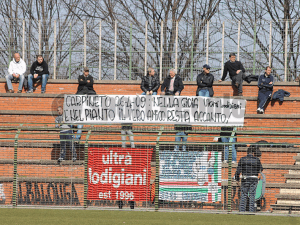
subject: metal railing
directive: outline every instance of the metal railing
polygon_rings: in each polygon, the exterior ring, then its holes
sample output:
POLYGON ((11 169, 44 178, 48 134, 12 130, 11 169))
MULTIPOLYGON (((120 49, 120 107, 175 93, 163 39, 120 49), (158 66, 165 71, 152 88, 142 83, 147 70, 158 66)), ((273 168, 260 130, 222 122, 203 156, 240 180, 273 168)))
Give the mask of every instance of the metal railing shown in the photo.
POLYGON ((58 207, 77 207, 81 208, 94 207, 116 209, 129 207, 144 210, 158 210, 163 209, 182 210, 209 210, 238 211, 240 203, 241 187, 239 183, 233 179, 236 169, 241 158, 246 156, 249 146, 254 146, 264 169, 259 176, 259 182, 257 187, 255 205, 257 212, 278 212, 293 213, 299 210, 299 181, 300 168, 299 129, 283 127, 238 127, 226 134, 217 127, 204 127, 194 125, 190 128, 181 130, 169 125, 135 125, 129 130, 122 130, 122 125, 92 125, 86 124, 81 128, 73 128, 74 134, 64 133, 64 130, 54 128, 54 124, 16 124, 2 123, 0 130, 0 146, 1 150, 0 165, 0 206, 7 207, 29 206, 58 207), (82 131, 80 139, 76 139, 78 130, 82 131), (228 147, 228 158, 223 154, 228 147), (229 142, 224 142, 227 137, 229 142), (66 154, 62 154, 65 148, 66 154))
POLYGON ((271 21, 259 20, 249 28, 248 21, 178 21, 154 21, 153 25, 144 20, 144 25, 132 23, 125 21, 95 21, 97 20, 67 22, 63 19, 49 22, 32 20, 7 19, 1 21, 0 48, 0 73, 3 78, 7 72, 7 68, 14 52, 20 52, 28 67, 28 71, 37 54, 42 54, 49 65, 50 78, 57 79, 76 79, 82 72, 84 66, 88 66, 95 79, 112 80, 138 80, 145 75, 148 67, 153 67, 159 75, 161 80, 167 76, 169 68, 176 68, 184 80, 195 80, 197 75, 202 70, 202 66, 206 63, 211 65, 211 71, 217 80, 221 78, 223 70, 223 65, 228 59, 228 53, 233 52, 237 53, 237 60, 241 61, 246 69, 247 74, 259 75, 263 73, 266 66, 272 66, 274 75, 278 81, 293 81, 298 77, 299 57, 299 43, 298 36, 293 34, 298 31, 299 21, 286 20, 282 21, 271 21))

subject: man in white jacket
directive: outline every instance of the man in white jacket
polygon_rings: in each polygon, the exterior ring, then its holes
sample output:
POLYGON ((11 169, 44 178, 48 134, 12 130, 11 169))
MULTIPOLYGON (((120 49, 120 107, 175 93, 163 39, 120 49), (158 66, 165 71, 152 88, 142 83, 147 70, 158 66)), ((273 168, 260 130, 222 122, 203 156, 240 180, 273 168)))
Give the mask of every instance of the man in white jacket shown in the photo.
POLYGON ((8 70, 8 75, 6 75, 6 79, 9 93, 14 93, 13 87, 11 81, 11 80, 20 78, 19 79, 19 82, 18 93, 21 93, 23 88, 24 76, 24 75, 26 71, 26 64, 21 58, 19 53, 15 53, 14 56, 13 60, 10 62, 8 70))

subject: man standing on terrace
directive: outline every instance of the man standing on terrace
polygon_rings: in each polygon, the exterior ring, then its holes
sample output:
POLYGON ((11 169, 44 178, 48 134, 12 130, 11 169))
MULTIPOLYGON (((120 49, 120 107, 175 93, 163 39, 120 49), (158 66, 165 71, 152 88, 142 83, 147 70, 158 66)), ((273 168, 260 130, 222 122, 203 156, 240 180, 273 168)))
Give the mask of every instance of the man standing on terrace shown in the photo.
POLYGON ((238 166, 235 175, 235 180, 239 182, 240 178, 240 173, 242 173, 241 188, 240 204, 239 209, 240 212, 245 212, 246 210, 247 199, 249 195, 249 211, 251 212, 255 212, 255 198, 256 190, 258 182, 258 175, 263 169, 259 158, 254 156, 257 150, 256 146, 250 146, 247 151, 247 156, 241 158, 238 164, 238 166))
POLYGON ((224 68, 223 75, 221 79, 218 81, 220 82, 224 81, 226 77, 228 72, 229 72, 229 75, 232 81, 232 85, 236 87, 238 90, 238 96, 243 96, 242 92, 243 92, 243 84, 245 70, 241 62, 240 61, 236 61, 236 57, 235 53, 230 53, 229 58, 230 60, 225 63, 224 68))

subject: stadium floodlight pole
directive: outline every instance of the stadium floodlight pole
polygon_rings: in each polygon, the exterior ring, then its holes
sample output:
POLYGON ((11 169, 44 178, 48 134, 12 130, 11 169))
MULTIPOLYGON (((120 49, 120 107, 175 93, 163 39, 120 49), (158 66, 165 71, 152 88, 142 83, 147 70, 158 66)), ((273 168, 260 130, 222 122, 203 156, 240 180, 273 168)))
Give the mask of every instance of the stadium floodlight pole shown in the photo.
POLYGON ((161 31, 160 40, 161 38, 160 42, 161 40, 160 47, 160 75, 159 73, 160 77, 160 81, 162 81, 162 69, 163 65, 162 65, 163 49, 163 26, 164 28, 163 19, 161 22, 161 31))
POLYGON ((285 29, 285 53, 284 58, 285 56, 285 61, 284 61, 285 63, 284 68, 285 66, 284 71, 284 80, 286 83, 287 79, 287 75, 288 71, 287 69, 288 63, 287 59, 288 61, 288 52, 287 48, 288 42, 287 44, 288 40, 287 41, 288 37, 288 20, 286 20, 285 29))
POLYGON ((222 54, 221 59, 222 57, 221 62, 221 77, 222 77, 224 66, 223 67, 224 63, 224 49, 225 35, 225 22, 223 22, 222 29, 222 54))
POLYGON ((41 41, 42 35, 41 32, 42 34, 41 25, 41 20, 39 20, 39 55, 41 55, 41 41))
POLYGON ((57 45, 57 36, 56 38, 57 34, 57 31, 56 20, 54 20, 54 51, 53 55, 54 53, 53 66, 53 79, 56 79, 56 53, 57 49, 56 51, 57 45))
POLYGON ((22 55, 24 61, 25 59, 25 20, 23 20, 23 24, 22 39, 22 55))
POLYGON ((238 25, 238 36, 237 40, 238 38, 237 42, 238 40, 237 51, 237 59, 239 62, 240 58, 240 33, 241 27, 241 23, 239 20, 238 25))
POLYGON ((209 49, 209 21, 207 21, 207 36, 206 51, 206 64, 208 64, 209 49))
POLYGON ((146 21, 145 24, 145 50, 144 65, 145 63, 144 72, 144 76, 148 75, 147 74, 147 41, 148 35, 147 31, 148 27, 148 21, 146 21))
POLYGON ((175 70, 177 70, 178 64, 178 19, 176 22, 176 29, 175 44, 175 70))
POLYGON ((86 67, 86 37, 87 33, 86 20, 84 20, 84 67, 86 67))
POLYGON ((102 48, 101 43, 102 45, 101 41, 102 37, 101 38, 102 33, 101 35, 102 31, 102 27, 101 20, 99 22, 99 80, 101 80, 101 73, 102 67, 101 63, 102 53, 102 48))
POLYGON ((271 62, 272 50, 272 21, 270 21, 270 27, 269 42, 269 66, 271 66, 271 62))
POLYGON ((114 42, 115 40, 114 53, 114 80, 116 80, 117 76, 116 77, 117 69, 117 20, 115 20, 115 38, 114 42))

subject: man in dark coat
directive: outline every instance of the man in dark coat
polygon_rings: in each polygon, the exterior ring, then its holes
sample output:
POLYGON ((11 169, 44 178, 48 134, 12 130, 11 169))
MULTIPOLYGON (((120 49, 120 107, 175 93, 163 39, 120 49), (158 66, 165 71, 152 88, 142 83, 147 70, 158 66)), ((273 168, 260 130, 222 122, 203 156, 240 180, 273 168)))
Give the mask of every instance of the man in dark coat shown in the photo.
POLYGON ((172 95, 179 96, 184 88, 184 86, 181 77, 180 78, 177 74, 177 70, 173 69, 171 69, 169 74, 170 75, 166 77, 161 87, 161 94, 164 95, 172 95))
POLYGON ((96 93, 94 89, 93 88, 93 78, 90 74, 89 76, 89 69, 88 67, 84 67, 84 74, 79 76, 78 78, 79 86, 78 84, 78 89, 76 94, 85 95, 85 94, 92 95, 96 95, 96 93))
POLYGON ((257 150, 256 146, 250 146, 247 151, 247 156, 241 158, 238 164, 237 171, 236 169, 235 177, 236 181, 240 180, 239 174, 242 173, 241 190, 240 202, 239 211, 241 212, 245 212, 246 210, 247 199, 249 195, 249 211, 251 212, 255 212, 255 197, 258 180, 258 175, 263 169, 259 158, 254 156, 257 152, 257 150))
POLYGON ((213 97, 213 93, 214 94, 212 86, 213 86, 214 77, 210 72, 210 66, 206 64, 203 67, 203 72, 197 76, 197 83, 198 87, 196 92, 196 96, 209 97, 213 97))
POLYGON ((229 58, 231 59, 225 63, 222 78, 218 81, 220 82, 224 81, 226 77, 228 72, 229 72, 229 75, 232 81, 232 85, 238 88, 238 95, 241 96, 242 96, 243 89, 242 82, 243 84, 245 70, 241 62, 240 61, 236 61, 236 57, 235 53, 230 53, 229 58))
POLYGON ((268 67, 266 67, 265 73, 259 77, 258 84, 259 90, 258 94, 258 98, 259 104, 257 110, 258 113, 263 114, 264 112, 264 107, 268 99, 271 98, 273 90, 274 80, 273 76, 271 74, 272 69, 271 68, 269 65, 268 67))
POLYGON ((142 95, 157 95, 157 92, 160 86, 160 82, 158 76, 155 76, 155 71, 153 68, 149 68, 147 74, 147 75, 142 78, 141 88, 143 92, 142 95))

